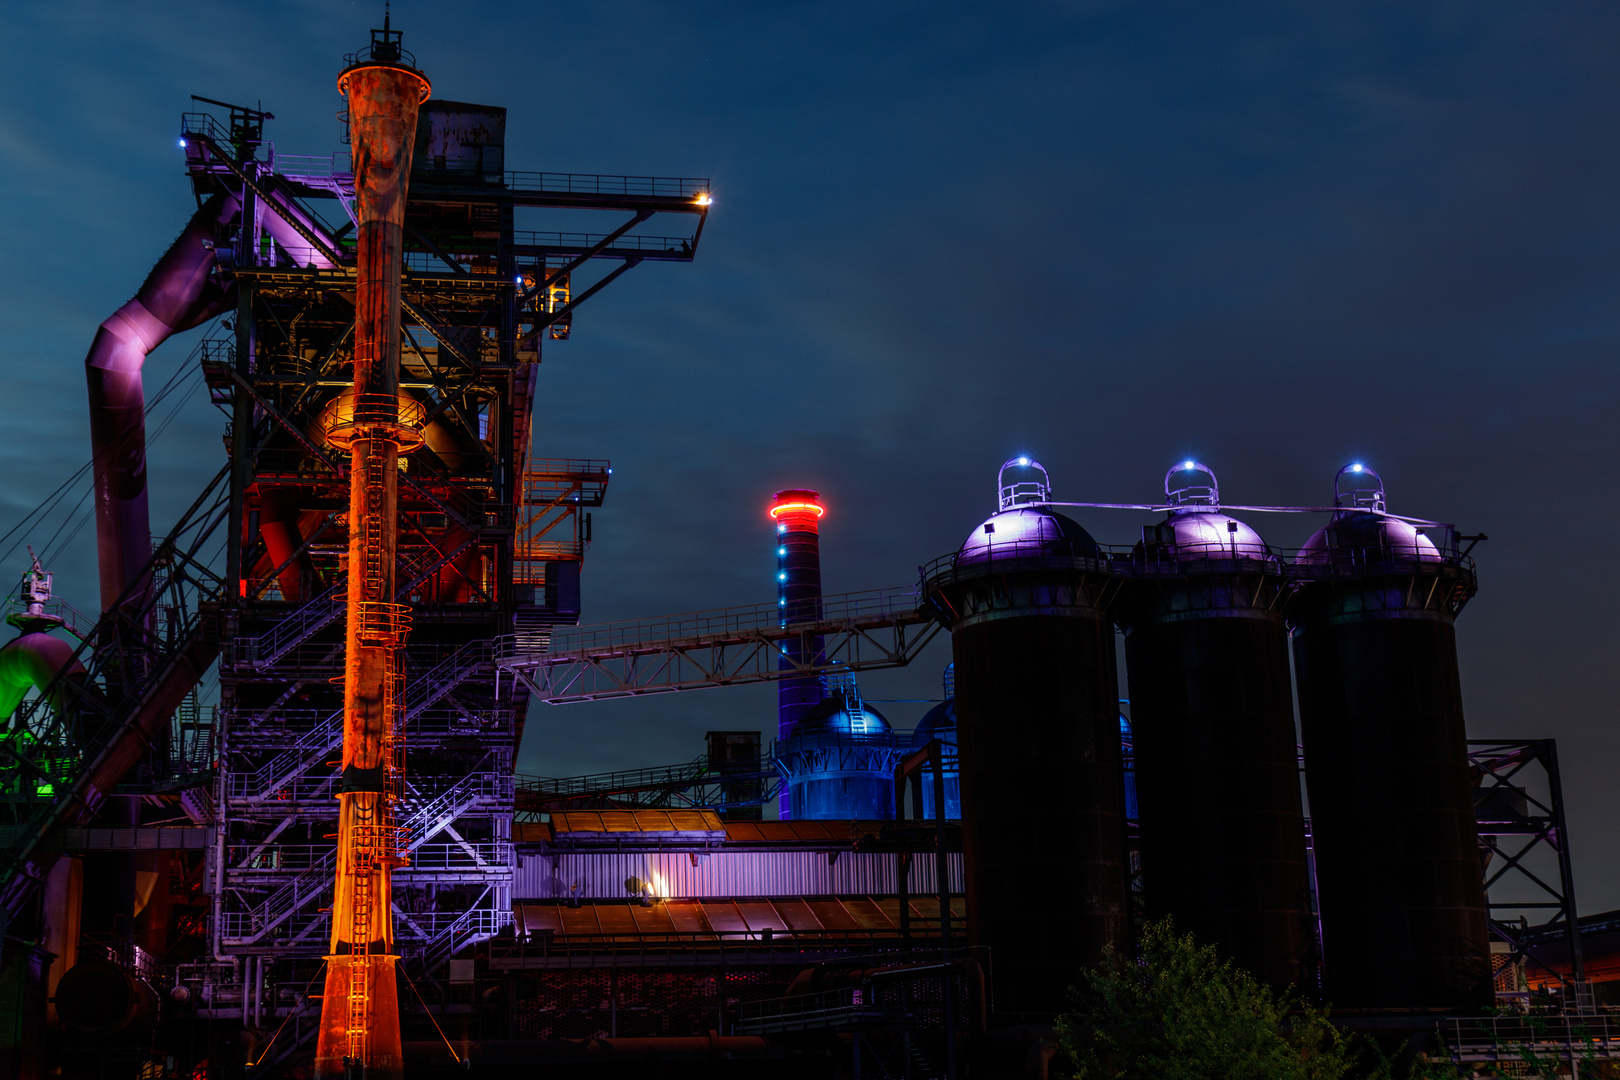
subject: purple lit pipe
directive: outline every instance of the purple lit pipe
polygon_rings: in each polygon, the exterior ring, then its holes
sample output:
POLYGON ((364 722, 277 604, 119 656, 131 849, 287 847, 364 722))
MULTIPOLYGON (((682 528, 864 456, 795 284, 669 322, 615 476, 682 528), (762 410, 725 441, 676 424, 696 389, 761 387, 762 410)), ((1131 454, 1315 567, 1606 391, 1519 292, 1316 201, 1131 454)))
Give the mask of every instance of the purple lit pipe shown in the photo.
POLYGON ((327 269, 334 265, 326 255, 311 245, 310 241, 295 228, 289 219, 294 219, 307 230, 319 238, 329 249, 336 250, 337 245, 329 236, 323 226, 278 193, 272 192, 267 195, 274 206, 267 206, 262 199, 259 203, 259 227, 273 238, 278 248, 282 249, 299 265, 327 269))
MULTIPOLYGON (((20 635, 0 648, 0 721, 8 720, 17 708, 30 687, 44 691, 64 668, 68 668, 69 677, 83 677, 85 669, 74 657, 75 648, 72 643, 43 632, 20 635)), ((53 709, 60 709, 59 692, 49 702, 53 709)))
POLYGON ((89 394, 102 609, 110 608, 143 571, 152 554, 145 464, 144 395, 142 369, 147 355, 173 334, 196 326, 231 306, 230 292, 211 277, 216 264, 214 241, 215 228, 239 213, 239 203, 228 195, 215 195, 199 209, 171 247, 155 265, 135 297, 100 325, 85 362, 89 394))

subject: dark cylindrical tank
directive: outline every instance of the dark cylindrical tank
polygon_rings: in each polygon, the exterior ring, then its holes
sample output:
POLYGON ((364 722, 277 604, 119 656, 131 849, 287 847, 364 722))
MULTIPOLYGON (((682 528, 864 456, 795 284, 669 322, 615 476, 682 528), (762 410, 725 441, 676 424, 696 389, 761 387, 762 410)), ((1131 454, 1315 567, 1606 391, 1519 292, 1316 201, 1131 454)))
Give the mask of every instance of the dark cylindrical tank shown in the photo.
POLYGON ((874 709, 862 702, 852 680, 847 678, 796 723, 791 733, 777 744, 777 765, 783 774, 794 820, 888 819, 894 817, 894 770, 907 748, 897 741, 888 721, 874 709))
POLYGON ((1273 986, 1315 986, 1316 956, 1285 627, 1283 565, 1252 528, 1220 512, 1215 476, 1199 462, 1182 462, 1167 474, 1165 488, 1171 515, 1161 524, 1144 527, 1142 542, 1114 567, 1125 579, 1113 611, 1125 635, 1144 896, 1150 917, 1173 916, 1176 926, 1273 986))
MULTIPOLYGON (((768 512, 775 524, 776 576, 780 620, 783 627, 821 618, 821 578, 819 558, 819 520, 826 511, 816 491, 805 489, 789 489, 776 492, 768 512)), ((779 740, 787 739, 797 723, 823 700, 821 679, 814 675, 781 678, 778 682, 779 740)), ((820 636, 785 642, 778 670, 788 671, 819 656, 823 645, 820 636)), ((785 787, 780 797, 779 816, 785 820, 792 816, 790 793, 785 787)))
POLYGON ((58 1014, 67 1026, 80 1033, 117 1041, 132 1041, 147 1036, 158 1017, 158 998, 151 986, 110 961, 96 957, 86 957, 66 972, 58 984, 55 999, 58 1014))
POLYGON ((1061 1009, 1082 966, 1098 962, 1106 945, 1127 949, 1120 749, 1113 625, 1101 605, 1109 573, 1095 542, 1078 524, 1045 506, 1049 490, 1044 468, 1024 457, 1002 466, 999 511, 974 531, 958 553, 935 562, 924 574, 925 603, 952 633, 970 943, 987 948, 997 1011, 1047 1013, 1061 1009))
POLYGON ((1372 470, 1355 464, 1342 470, 1336 483, 1335 516, 1296 557, 1299 588, 1289 608, 1320 898, 1327 995, 1336 1007, 1365 1010, 1400 1009, 1470 1010, 1492 1003, 1487 917, 1456 657, 1454 618, 1476 589, 1472 562, 1457 553, 1451 529, 1422 530, 1386 514, 1381 482, 1372 470))

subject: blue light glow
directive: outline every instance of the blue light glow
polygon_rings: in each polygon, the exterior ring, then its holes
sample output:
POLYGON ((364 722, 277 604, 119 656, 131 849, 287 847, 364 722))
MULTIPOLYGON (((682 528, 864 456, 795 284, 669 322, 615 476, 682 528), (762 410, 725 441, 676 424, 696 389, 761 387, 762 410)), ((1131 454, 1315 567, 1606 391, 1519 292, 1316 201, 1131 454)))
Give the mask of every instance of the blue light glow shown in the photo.
POLYGON ((1196 462, 1192 460, 1187 460, 1182 463, 1181 468, 1184 470, 1190 470, 1196 467, 1196 462))
POLYGON ((787 578, 787 574, 785 571, 778 574, 778 580, 785 582, 787 578))
POLYGON ((778 556, 785 556, 786 552, 786 547, 779 547, 777 553, 778 556))
POLYGON ((188 142, 183 138, 178 139, 178 144, 180 148, 186 148, 188 142))
POLYGON ((1359 463, 1351 464, 1351 471, 1354 472, 1359 473, 1363 471, 1363 465, 1359 463))
POLYGON ((779 524, 777 530, 779 534, 785 533, 787 528, 785 524, 779 524))
POLYGON ((1030 458, 1021 456, 1017 459, 1020 466, 1028 466, 1030 462, 1030 458))

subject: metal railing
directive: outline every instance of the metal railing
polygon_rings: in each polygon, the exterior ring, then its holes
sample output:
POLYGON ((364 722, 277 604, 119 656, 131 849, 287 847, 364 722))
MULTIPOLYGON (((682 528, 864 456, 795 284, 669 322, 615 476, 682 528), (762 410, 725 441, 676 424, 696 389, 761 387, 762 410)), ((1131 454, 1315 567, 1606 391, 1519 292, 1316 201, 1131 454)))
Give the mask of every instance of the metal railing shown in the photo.
MULTIPOLYGON (((813 957, 831 954, 875 955, 902 951, 903 942, 898 930, 779 931, 765 929, 741 931, 585 933, 554 933, 544 930, 492 943, 490 957, 492 969, 523 967, 525 961, 584 959, 633 953, 650 962, 661 959, 683 964, 716 962, 722 957, 735 958, 768 955, 773 963, 785 956, 813 957)), ((938 937, 937 923, 913 918, 910 929, 914 940, 938 937)))
MULTIPOLYGON (((509 841, 478 841, 461 843, 422 844, 412 848, 409 864, 395 871, 395 876, 408 875, 413 871, 465 870, 495 867, 510 868, 512 849, 509 841)), ((243 862, 230 867, 228 873, 234 877, 247 874, 266 879, 280 873, 295 874, 323 866, 330 867, 331 845, 272 844, 246 858, 243 862)))
POLYGON ((904 587, 825 596, 807 618, 788 619, 780 605, 753 605, 660 618, 573 628, 557 627, 545 649, 519 650, 511 640, 497 667, 526 682, 540 700, 552 703, 605 699, 835 672, 904 666, 938 634, 940 625, 918 610, 914 590, 904 587))
POLYGON ((822 598, 820 616, 784 626, 781 607, 775 604, 755 604, 663 617, 575 627, 558 627, 553 633, 550 656, 620 654, 664 648, 675 642, 707 643, 726 640, 748 640, 762 634, 773 637, 796 632, 802 627, 831 622, 880 623, 916 614, 916 591, 902 587, 830 595, 822 598))
MULTIPOLYGON (((525 249, 536 248, 557 254, 578 254, 593 248, 607 239, 608 234, 530 231, 513 231, 513 244, 521 255, 525 249)), ((691 238, 631 234, 618 237, 598 257, 611 258, 626 252, 633 252, 648 256, 666 255, 688 258, 692 257, 691 238)))
MULTIPOLYGON (((336 848, 310 849, 306 869, 247 912, 221 912, 221 936, 227 946, 253 945, 316 900, 331 897, 336 848)), ((467 775, 442 793, 414 805, 408 800, 398 826, 405 840, 401 847, 402 854, 410 855, 445 826, 480 803, 490 801, 504 803, 511 798, 510 776, 478 772, 467 775)), ((229 872, 234 875, 252 867, 238 867, 229 872)))
POLYGON ((1620 1059, 1620 1021, 1605 1014, 1579 1015, 1511 1015, 1471 1018, 1448 1018, 1439 1025, 1442 1039, 1453 1061, 1460 1063, 1513 1062, 1533 1067, 1537 1062, 1555 1067, 1599 1060, 1620 1059))
POLYGON ((798 1031, 821 1031, 872 1023, 890 1025, 904 1021, 907 1015, 900 1002, 880 999, 872 987, 851 987, 740 1004, 734 1031, 739 1034, 765 1034, 798 1031))
POLYGON ((711 192, 709 178, 630 176, 544 172, 508 171, 504 174, 507 187, 516 191, 567 194, 632 197, 679 198, 694 200, 711 192))

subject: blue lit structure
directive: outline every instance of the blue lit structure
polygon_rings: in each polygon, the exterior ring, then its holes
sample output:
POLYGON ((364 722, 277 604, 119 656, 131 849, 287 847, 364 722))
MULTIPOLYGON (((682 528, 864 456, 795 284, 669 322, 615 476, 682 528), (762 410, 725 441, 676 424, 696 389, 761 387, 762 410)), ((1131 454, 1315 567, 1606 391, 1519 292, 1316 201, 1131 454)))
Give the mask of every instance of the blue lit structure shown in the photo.
MULTIPOLYGON (((945 790, 944 815, 948 820, 960 820, 961 816, 956 706, 954 691, 954 663, 947 665, 944 675, 944 700, 926 713, 913 732, 912 745, 918 749, 926 747, 930 741, 937 738, 944 746, 943 777, 945 790)), ((931 821, 936 814, 933 783, 930 775, 925 775, 920 782, 924 818, 931 821)))
MULTIPOLYGON (((825 512, 817 491, 806 489, 788 489, 776 492, 768 512, 776 527, 776 582, 782 626, 818 619, 821 615, 821 582, 819 556, 819 520, 825 512)), ((813 675, 780 679, 778 683, 778 740, 786 740, 799 722, 818 706, 825 696, 821 679, 813 675)), ((818 635, 789 642, 779 663, 780 671, 794 670, 798 665, 814 661, 822 652, 823 640, 818 635)), ((793 816, 790 793, 785 789, 779 804, 779 815, 783 820, 793 816)))
MULTIPOLYGON (((1135 821, 1139 820, 1135 765, 1134 760, 1134 741, 1131 720, 1122 712, 1119 718, 1123 767, 1123 786, 1126 821, 1135 821)), ((1122 699, 1122 704, 1128 704, 1128 700, 1122 699)))
POLYGON ((909 740, 898 740, 886 718, 862 701, 852 676, 829 677, 826 697, 798 720, 790 734, 777 745, 776 764, 784 779, 792 819, 801 820, 885 819, 894 817, 894 770, 910 746, 909 740))

